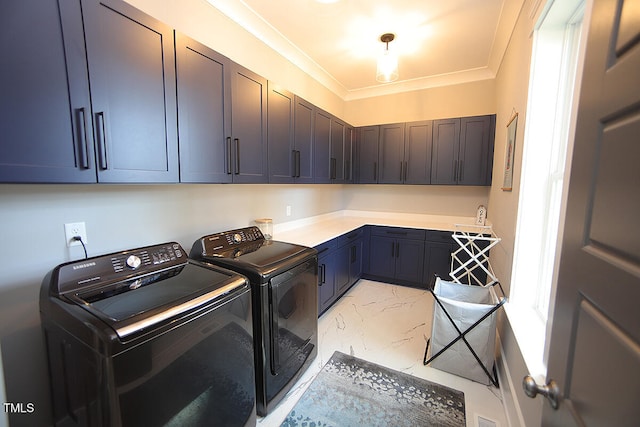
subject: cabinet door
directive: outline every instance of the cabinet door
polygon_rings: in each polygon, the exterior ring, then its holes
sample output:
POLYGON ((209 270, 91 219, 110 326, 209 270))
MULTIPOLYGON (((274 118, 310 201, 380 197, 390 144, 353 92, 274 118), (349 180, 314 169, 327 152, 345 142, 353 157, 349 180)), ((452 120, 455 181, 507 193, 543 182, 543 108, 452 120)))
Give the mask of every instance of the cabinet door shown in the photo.
POLYGON ((400 281, 407 282, 414 284, 421 284, 423 277, 424 247, 424 240, 418 240, 397 239, 396 245, 396 261, 395 278, 400 281))
POLYGON ((331 116, 322 110, 316 109, 314 116, 314 165, 313 169, 314 173, 314 183, 327 183, 331 182, 330 176, 331 168, 331 116))
POLYGON ((380 126, 359 127, 357 134, 357 182, 362 184, 373 183, 377 183, 378 177, 378 157, 379 135, 380 126))
POLYGON ((404 150, 405 167, 404 176, 404 182, 407 184, 430 184, 431 180, 431 164, 432 142, 432 121, 422 121, 418 122, 411 122, 406 124, 406 130, 404 150))
POLYGON ((321 314, 337 299, 336 284, 336 252, 334 251, 324 255, 318 259, 318 313, 321 314))
POLYGON ((336 264, 336 292, 339 297, 351 284, 349 271, 350 265, 350 246, 346 245, 338 249, 337 253, 336 264))
POLYGON ((178 182, 177 114, 174 44, 173 30, 168 26, 148 16, 120 0, 82 0, 93 111, 93 119, 98 156, 98 180, 102 182, 178 182))
POLYGON ((363 249, 364 243, 363 238, 360 238, 355 241, 349 246, 349 280, 350 284, 352 284, 361 278, 363 273, 363 249))
POLYGON ((231 70, 232 134, 230 140, 233 176, 233 183, 268 183, 267 162, 267 141, 266 137, 267 115, 267 80, 240 65, 233 63, 231 70))
POLYGON ((344 158, 344 183, 353 183, 354 177, 354 162, 355 140, 355 130, 351 125, 346 125, 345 128, 344 158))
POLYGON ((454 249, 453 243, 439 242, 434 242, 426 241, 425 246, 424 271, 423 284, 425 288, 430 287, 435 275, 439 276, 442 280, 451 280, 449 273, 451 270, 451 254, 454 249))
POLYGON ((457 177, 459 165, 459 157, 460 119, 433 120, 433 141, 431 179, 431 184, 439 184, 452 185, 457 183, 457 177))
POLYGON ((345 181, 345 158, 344 154, 345 144, 345 123, 332 116, 331 127, 331 158, 330 162, 331 172, 331 182, 337 183, 341 183, 345 181))
POLYGON ((495 121, 495 116, 479 116, 477 117, 466 117, 461 119, 460 140, 460 154, 458 180, 458 184, 463 185, 490 185, 491 181, 494 137, 495 121))
POLYGON ((310 103, 301 98, 296 96, 295 101, 294 128, 294 148, 296 151, 296 174, 296 182, 303 183, 313 183, 313 140, 314 106, 310 103))
POLYGON ((268 86, 268 124, 267 128, 269 177, 269 182, 274 183, 292 183, 297 173, 297 155, 294 151, 294 95, 290 92, 283 89, 269 81, 268 86))
POLYGON ((214 183, 231 182, 226 139, 231 132, 230 88, 225 79, 231 62, 227 58, 182 34, 176 32, 176 55, 179 145, 180 149, 180 182, 214 183))
POLYGON ((404 143, 405 127, 404 123, 381 125, 380 128, 379 156, 380 167, 378 183, 398 184, 403 182, 405 166, 404 159, 404 143))
POLYGON ((395 275, 396 247, 396 239, 392 238, 372 235, 370 238, 370 262, 369 273, 374 276, 393 279, 395 275))
POLYGON ((0 4, 0 51, 3 61, 0 71, 0 176, 0 182, 96 182, 91 124, 91 113, 80 0, 72 1, 3 0, 0 4))

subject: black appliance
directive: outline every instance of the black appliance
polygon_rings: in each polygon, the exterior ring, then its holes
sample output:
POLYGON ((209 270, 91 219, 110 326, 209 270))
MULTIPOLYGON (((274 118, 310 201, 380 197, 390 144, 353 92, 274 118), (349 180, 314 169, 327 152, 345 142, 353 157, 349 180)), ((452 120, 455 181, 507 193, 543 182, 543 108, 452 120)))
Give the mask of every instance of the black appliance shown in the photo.
POLYGON ((251 284, 254 330, 257 414, 261 416, 267 415, 280 401, 317 355, 317 253, 315 249, 289 243, 267 240, 256 226, 204 236, 195 242, 190 253, 191 258, 208 262, 237 272, 249 278, 251 284))
POLYGON ((253 426, 256 422, 254 366, 250 288, 246 278, 230 271, 189 260, 185 251, 176 243, 166 243, 65 263, 54 268, 43 280, 40 295, 40 311, 48 355, 54 425, 131 426, 187 425, 192 426, 253 426))

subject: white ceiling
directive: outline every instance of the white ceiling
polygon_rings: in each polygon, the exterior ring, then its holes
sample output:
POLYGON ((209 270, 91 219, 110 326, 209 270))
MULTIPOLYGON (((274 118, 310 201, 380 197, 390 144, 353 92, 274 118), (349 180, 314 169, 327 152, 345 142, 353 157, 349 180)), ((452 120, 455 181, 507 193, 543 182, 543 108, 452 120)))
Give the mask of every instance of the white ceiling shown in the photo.
POLYGON ((494 78, 498 69, 524 0, 342 0, 329 4, 313 0, 208 0, 211 4, 345 100, 362 98, 425 88, 494 78), (394 33, 396 38, 389 46, 398 52, 400 77, 396 82, 383 84, 375 81, 376 57, 385 45, 379 41, 381 33, 394 33))

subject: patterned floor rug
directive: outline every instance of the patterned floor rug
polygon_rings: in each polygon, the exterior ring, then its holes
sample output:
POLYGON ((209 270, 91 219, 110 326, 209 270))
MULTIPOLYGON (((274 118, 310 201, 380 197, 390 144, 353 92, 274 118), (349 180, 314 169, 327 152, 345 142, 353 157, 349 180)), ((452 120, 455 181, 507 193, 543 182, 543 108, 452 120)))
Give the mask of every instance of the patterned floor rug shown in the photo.
POLYGON ((281 427, 311 427, 390 426, 400 427, 431 426, 465 427, 465 415, 464 394, 459 391, 371 363, 336 351, 283 422, 281 427))

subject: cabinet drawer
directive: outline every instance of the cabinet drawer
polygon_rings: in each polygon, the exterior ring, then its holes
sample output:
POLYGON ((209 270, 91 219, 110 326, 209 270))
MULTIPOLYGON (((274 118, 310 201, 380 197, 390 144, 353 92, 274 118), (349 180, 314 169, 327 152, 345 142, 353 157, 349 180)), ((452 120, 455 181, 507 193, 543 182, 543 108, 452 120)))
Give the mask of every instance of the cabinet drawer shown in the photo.
POLYGON ((427 230, 426 233, 425 240, 435 242, 445 242, 450 243, 454 241, 452 237, 453 231, 441 231, 427 230))
POLYGON ((380 236, 396 238, 409 239, 424 240, 425 236, 425 230, 419 229, 406 228, 398 227, 385 227, 377 226, 372 228, 371 233, 372 236, 380 236))
POLYGON ((315 248, 318 252, 318 257, 321 257, 326 254, 334 250, 338 247, 337 244, 337 238, 336 238, 320 244, 315 247, 315 248))
POLYGON ((362 237, 364 233, 364 227, 361 227, 357 229, 342 235, 337 238, 337 243, 338 247, 341 247, 362 237))

